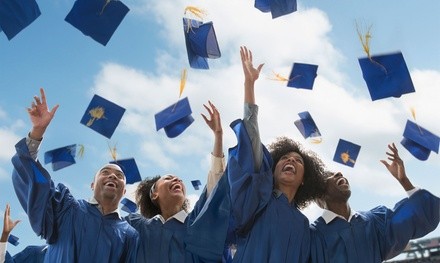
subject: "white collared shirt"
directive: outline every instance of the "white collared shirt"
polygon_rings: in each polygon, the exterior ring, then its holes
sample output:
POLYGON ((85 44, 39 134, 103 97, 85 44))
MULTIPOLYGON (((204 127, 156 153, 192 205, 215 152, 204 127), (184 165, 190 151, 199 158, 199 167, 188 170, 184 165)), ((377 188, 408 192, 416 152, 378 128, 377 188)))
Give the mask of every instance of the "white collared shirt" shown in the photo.
MULTIPOLYGON (((337 214, 329 210, 325 209, 322 210, 324 210, 322 216, 326 224, 328 224, 336 218, 338 217, 342 219, 347 220, 342 216, 337 214)), ((411 196, 421 188, 417 187, 414 187, 414 188, 406 192, 409 198, 411 196)), ((348 219, 347 222, 350 222, 353 216, 354 216, 358 213, 350 208, 350 214, 348 219)))
POLYGON ((174 218, 183 224, 185 221, 185 220, 188 215, 184 210, 182 210, 180 211, 167 219, 167 220, 164 219, 162 215, 158 214, 153 217, 152 219, 158 219, 163 223, 161 224, 165 224, 165 223, 173 218, 174 218))
MULTIPOLYGON (((96 205, 100 212, 103 213, 101 205, 100 205, 96 199, 92 196, 87 202, 93 205, 96 205)), ((113 211, 110 213, 117 213, 120 220, 121 219, 123 218, 121 217, 119 207, 117 208, 113 211)))

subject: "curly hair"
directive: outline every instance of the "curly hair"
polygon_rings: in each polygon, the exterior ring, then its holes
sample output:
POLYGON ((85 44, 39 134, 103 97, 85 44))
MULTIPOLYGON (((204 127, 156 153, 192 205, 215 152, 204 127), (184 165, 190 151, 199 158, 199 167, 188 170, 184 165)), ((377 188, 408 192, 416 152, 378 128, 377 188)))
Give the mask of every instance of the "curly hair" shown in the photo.
MULTIPOLYGON (((150 197, 150 193, 151 189, 155 184, 161 177, 159 174, 151 178, 147 178, 141 181, 136 190, 135 197, 137 205, 139 206, 141 215, 147 218, 151 218, 156 215, 161 214, 161 210, 158 204, 152 201, 150 197)), ((182 209, 188 213, 189 207, 189 203, 188 199, 185 199, 182 209)))
POLYGON ((323 162, 314 152, 304 149, 300 143, 284 136, 276 138, 274 142, 268 145, 269 151, 273 160, 272 172, 274 172, 276 165, 283 156, 291 152, 296 152, 304 159, 304 177, 303 184, 300 185, 294 197, 294 202, 300 209, 306 207, 311 202, 318 198, 323 196, 325 192, 325 186, 324 171, 325 167, 323 162))

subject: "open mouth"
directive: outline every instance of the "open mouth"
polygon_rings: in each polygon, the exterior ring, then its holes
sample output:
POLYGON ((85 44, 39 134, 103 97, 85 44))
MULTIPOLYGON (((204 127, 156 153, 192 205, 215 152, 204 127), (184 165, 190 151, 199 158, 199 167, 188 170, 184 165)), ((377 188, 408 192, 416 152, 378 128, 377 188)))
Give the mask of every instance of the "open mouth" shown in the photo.
POLYGON ((174 192, 179 191, 183 192, 183 188, 180 184, 176 183, 174 185, 173 183, 170 187, 170 190, 174 192))
POLYGON ((114 182, 108 181, 110 182, 106 182, 104 185, 108 187, 116 188, 117 186, 114 182))
POLYGON ((287 171, 288 172, 295 173, 296 171, 296 169, 294 165, 290 164, 286 164, 283 168, 282 170, 283 172, 287 171))
POLYGON ((348 182, 346 178, 342 177, 341 178, 337 180, 337 185, 339 186, 344 185, 348 185, 348 182))

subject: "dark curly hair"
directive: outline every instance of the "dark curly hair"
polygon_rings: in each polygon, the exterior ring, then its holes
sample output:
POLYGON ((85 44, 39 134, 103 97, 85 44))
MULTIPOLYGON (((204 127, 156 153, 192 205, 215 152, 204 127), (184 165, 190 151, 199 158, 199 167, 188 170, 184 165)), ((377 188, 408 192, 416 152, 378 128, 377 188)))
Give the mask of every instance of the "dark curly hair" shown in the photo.
MULTIPOLYGON (((142 180, 138 186, 135 194, 136 202, 140 209, 140 213, 146 218, 151 218, 161 213, 160 207, 156 203, 151 200, 150 195, 150 191, 153 186, 161 177, 160 175, 156 175, 156 176, 142 180)), ((185 199, 182 209, 188 212, 189 203, 188 199, 185 199)))
POLYGON ((304 149, 300 143, 284 136, 276 138, 274 142, 268 145, 269 151, 273 160, 272 172, 274 172, 276 165, 283 156, 291 152, 296 152, 304 159, 304 175, 303 184, 300 185, 294 197, 294 202, 300 209, 306 207, 311 202, 318 198, 323 196, 325 192, 325 183, 324 172, 325 166, 321 159, 314 152, 304 149))

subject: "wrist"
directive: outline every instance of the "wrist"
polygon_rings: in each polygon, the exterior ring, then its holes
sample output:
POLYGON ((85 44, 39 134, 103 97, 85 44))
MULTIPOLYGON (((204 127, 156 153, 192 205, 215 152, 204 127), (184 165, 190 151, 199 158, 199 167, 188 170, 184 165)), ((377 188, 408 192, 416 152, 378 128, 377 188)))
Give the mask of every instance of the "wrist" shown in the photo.
POLYGON ((9 233, 7 233, 3 232, 0 239, 0 242, 4 242, 3 243, 7 242, 9 235, 9 233))

